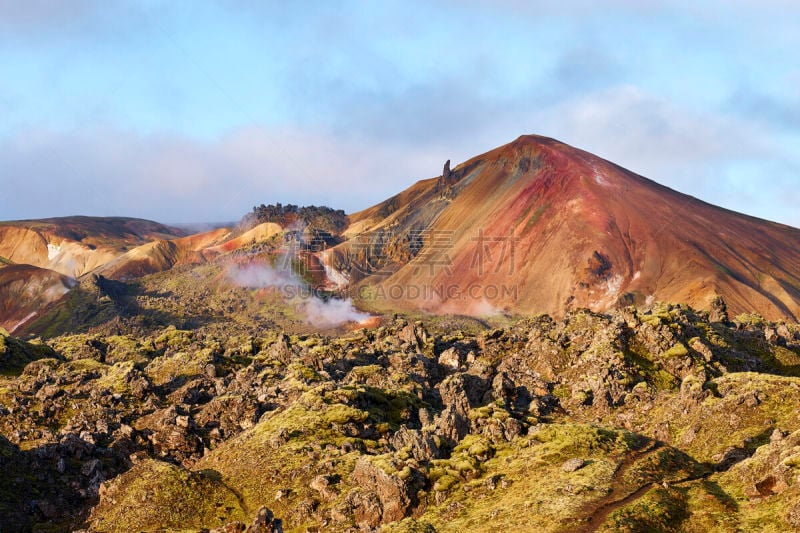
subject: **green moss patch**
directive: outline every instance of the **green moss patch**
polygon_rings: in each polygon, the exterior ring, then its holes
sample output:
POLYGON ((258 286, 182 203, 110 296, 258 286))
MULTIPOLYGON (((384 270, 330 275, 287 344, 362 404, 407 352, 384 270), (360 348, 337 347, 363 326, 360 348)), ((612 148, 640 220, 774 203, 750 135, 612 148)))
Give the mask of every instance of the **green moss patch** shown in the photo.
POLYGON ((181 530, 219 527, 229 522, 248 518, 242 503, 236 494, 222 482, 220 475, 212 471, 191 472, 171 464, 147 459, 110 483, 104 496, 104 503, 94 511, 93 530, 115 532, 181 530))

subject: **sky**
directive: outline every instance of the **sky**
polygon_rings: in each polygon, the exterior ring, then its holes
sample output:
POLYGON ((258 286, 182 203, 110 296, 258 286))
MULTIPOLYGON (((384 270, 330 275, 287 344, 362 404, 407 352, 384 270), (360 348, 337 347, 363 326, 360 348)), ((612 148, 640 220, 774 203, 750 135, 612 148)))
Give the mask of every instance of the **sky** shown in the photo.
POLYGON ((0 0, 0 220, 72 215, 133 216, 173 223, 236 221, 257 203, 323 204, 353 212, 383 200, 420 179, 438 176, 446 159, 458 163, 528 133, 550 136, 591 152, 673 188, 726 208, 800 227, 800 3, 793 0, 723 0, 687 1, 611 0, 311 1, 299 2, 243 0, 0 0))

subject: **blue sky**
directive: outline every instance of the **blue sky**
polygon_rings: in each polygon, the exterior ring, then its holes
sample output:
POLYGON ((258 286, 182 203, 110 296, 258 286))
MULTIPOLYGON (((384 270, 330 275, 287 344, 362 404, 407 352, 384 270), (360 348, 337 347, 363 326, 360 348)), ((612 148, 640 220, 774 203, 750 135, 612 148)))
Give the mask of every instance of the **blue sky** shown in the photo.
POLYGON ((0 219, 77 214, 139 216, 169 222, 229 221, 261 202, 323 203, 351 211, 369 206, 423 178, 438 175, 445 159, 459 162, 527 133, 548 135, 590 151, 655 180, 708 201, 760 217, 800 226, 800 3, 782 0, 635 1, 631 0, 360 2, 271 2, 240 0, 199 1, 0 0, 0 219))

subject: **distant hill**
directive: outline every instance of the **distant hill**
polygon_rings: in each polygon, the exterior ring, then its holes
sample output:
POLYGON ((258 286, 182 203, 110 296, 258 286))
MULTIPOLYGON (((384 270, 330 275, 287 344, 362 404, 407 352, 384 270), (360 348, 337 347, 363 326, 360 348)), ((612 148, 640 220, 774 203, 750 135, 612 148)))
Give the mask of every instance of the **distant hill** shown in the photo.
POLYGON ((186 235, 182 230, 147 220, 131 218, 75 216, 34 220, 0 222, 0 256, 14 263, 31 265, 52 270, 71 277, 78 277, 124 253, 131 248, 158 239, 170 239, 186 235))

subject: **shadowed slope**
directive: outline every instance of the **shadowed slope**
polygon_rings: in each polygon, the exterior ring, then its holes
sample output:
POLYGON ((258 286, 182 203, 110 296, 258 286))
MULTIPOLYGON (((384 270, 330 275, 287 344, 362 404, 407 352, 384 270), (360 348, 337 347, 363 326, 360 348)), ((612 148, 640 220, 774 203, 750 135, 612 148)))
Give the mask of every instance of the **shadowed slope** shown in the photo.
POLYGON ((27 265, 11 265, 0 268, 0 326, 13 333, 27 322, 36 317, 50 305, 63 297, 76 282, 54 271, 27 265))

